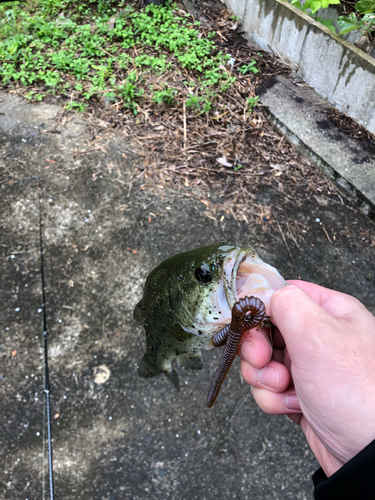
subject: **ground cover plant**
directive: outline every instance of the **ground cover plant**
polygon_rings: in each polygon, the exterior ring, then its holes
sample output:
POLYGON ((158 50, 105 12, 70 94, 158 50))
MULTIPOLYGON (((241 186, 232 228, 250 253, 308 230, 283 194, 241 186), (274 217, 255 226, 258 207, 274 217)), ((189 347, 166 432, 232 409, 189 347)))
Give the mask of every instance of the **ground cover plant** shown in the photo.
POLYGON ((361 36, 355 43, 358 47, 367 52, 370 52, 375 44, 375 0, 360 0, 356 2, 352 2, 348 1, 344 3, 343 13, 337 20, 340 30, 339 34, 345 34, 357 30, 361 36))
MULTIPOLYGON (((140 10, 122 1, 104 0, 74 3, 70 0, 36 0, 26 7, 18 2, 2 9, 0 53, 1 68, 0 73, 3 86, 19 82, 23 87, 42 86, 42 91, 31 90, 26 96, 31 99, 41 100, 47 92, 71 98, 69 109, 84 110, 96 100, 116 103, 136 114, 142 101, 170 105, 180 103, 182 95, 188 93, 187 107, 203 113, 211 111, 219 94, 226 91, 236 79, 227 63, 231 56, 217 49, 214 40, 215 32, 200 29, 201 22, 193 20, 188 13, 171 4, 164 7, 150 5, 140 10), (163 81, 165 74, 171 70, 180 77, 177 85, 163 81)), ((244 74, 250 71, 257 74, 256 61, 252 60, 248 68, 244 66, 240 70, 244 74)))
POLYGON ((319 15, 331 5, 338 5, 343 13, 337 17, 337 23, 339 28, 338 33, 344 35, 352 31, 358 31, 359 37, 354 44, 366 52, 370 52, 375 44, 375 0, 360 0, 356 1, 346 0, 307 0, 303 1, 297 0, 289 0, 291 4, 298 8, 336 33, 336 29, 331 18, 325 19, 319 15))

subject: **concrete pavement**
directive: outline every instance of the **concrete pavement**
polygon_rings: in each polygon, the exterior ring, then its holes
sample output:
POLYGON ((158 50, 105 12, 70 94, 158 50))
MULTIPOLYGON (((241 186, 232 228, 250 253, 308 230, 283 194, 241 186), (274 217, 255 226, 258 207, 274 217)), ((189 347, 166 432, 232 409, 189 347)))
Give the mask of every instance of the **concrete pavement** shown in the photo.
MULTIPOLYGON (((206 353, 203 372, 195 373, 180 369, 182 390, 178 394, 164 376, 148 380, 139 378, 136 371, 144 351, 144 330, 132 319, 132 310, 140 297, 145 277, 157 263, 176 252, 221 240, 240 245, 254 244, 264 260, 276 266, 286 279, 297 277, 280 235, 272 234, 249 213, 249 224, 226 216, 217 222, 205 216, 203 204, 187 198, 158 197, 139 189, 131 167, 137 160, 125 139, 109 132, 97 134, 93 125, 74 118, 57 134, 55 124, 62 110, 56 106, 30 104, 14 95, 1 94, 3 114, 0 118, 1 220, 0 246, 4 271, 1 283, 2 312, 0 316, 1 354, 1 462, 5 464, 0 494, 5 500, 43 499, 43 488, 48 489, 44 442, 46 424, 43 415, 43 361, 39 219, 41 198, 50 370, 55 497, 67 500, 167 499, 212 500, 218 498, 299 500, 312 498, 311 473, 318 467, 299 428, 286 418, 263 415, 249 395, 249 387, 241 379, 238 361, 233 365, 213 409, 206 409, 206 394, 220 355, 213 350, 206 353), (204 460, 201 468, 184 497, 183 492, 204 460)), ((294 220, 305 228, 299 248, 290 246, 300 277, 355 295, 375 313, 374 227, 365 217, 347 207, 306 191, 306 205, 297 209, 292 204, 284 213, 285 221, 294 220), (330 242, 322 228, 331 234, 337 235, 330 242)))

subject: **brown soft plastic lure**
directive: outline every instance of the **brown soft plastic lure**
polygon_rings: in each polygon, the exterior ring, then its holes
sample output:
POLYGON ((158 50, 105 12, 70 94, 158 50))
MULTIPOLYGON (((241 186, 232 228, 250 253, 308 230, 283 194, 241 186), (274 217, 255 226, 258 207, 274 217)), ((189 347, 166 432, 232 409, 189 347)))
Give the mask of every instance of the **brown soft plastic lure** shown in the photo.
POLYGON ((222 384, 235 358, 240 340, 243 333, 261 324, 266 318, 266 309, 264 303, 257 297, 252 296, 243 298, 233 305, 231 323, 214 335, 212 339, 212 343, 216 348, 226 344, 220 360, 208 393, 207 401, 207 405, 210 409, 214 405, 220 390, 222 384))

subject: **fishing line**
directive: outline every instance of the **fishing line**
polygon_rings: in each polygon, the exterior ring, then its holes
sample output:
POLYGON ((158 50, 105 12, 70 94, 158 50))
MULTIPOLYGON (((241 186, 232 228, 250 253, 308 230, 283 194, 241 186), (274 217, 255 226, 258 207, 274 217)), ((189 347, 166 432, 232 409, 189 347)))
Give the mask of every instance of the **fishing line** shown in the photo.
MULTIPOLYGON (((226 424, 223 429, 206 456, 203 460, 200 466, 193 476, 188 485, 181 496, 180 500, 184 500, 182 499, 190 487, 195 478, 198 474, 209 456, 220 439, 226 430, 226 429, 232 420, 247 400, 251 393, 251 387, 246 396, 240 405, 235 411, 229 420, 226 424)), ((271 326, 269 336, 264 332, 262 328, 258 328, 270 344, 271 349, 271 353, 269 359, 266 364, 263 368, 262 371, 267 367, 272 358, 273 348, 272 328, 271 326)))
POLYGON ((226 430, 228 426, 235 416, 239 411, 242 407, 250 395, 251 393, 251 388, 250 388, 246 396, 240 405, 235 411, 230 418, 217 438, 209 451, 196 472, 194 474, 186 488, 182 494, 180 500, 183 500, 183 498, 186 493, 190 487, 195 478, 198 474, 205 463, 207 459, 226 430))
POLYGON ((44 349, 44 387, 43 410, 43 500, 45 497, 45 469, 44 465, 45 449, 45 441, 44 437, 46 420, 47 422, 48 461, 49 483, 49 488, 50 500, 53 500, 54 496, 53 485, 53 462, 52 449, 51 426, 50 396, 49 373, 48 366, 47 343, 47 326, 46 311, 45 288, 44 265, 43 255, 42 214, 42 199, 40 195, 39 202, 39 218, 40 240, 41 279, 42 289, 42 307, 43 327, 44 349))

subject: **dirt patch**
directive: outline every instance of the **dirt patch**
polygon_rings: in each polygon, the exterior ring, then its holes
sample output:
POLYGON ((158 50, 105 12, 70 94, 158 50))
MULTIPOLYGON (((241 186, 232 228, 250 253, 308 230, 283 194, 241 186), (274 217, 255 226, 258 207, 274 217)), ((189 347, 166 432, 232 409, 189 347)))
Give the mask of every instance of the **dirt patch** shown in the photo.
POLYGON ((373 135, 361 125, 349 116, 344 113, 340 112, 334 108, 330 108, 326 113, 328 120, 334 124, 343 132, 349 136, 356 139, 365 140, 369 140, 372 146, 375 154, 375 140, 373 135))
MULTIPOLYGON (((334 187, 280 135, 268 124, 259 106, 249 115, 246 99, 257 94, 259 90, 273 84, 276 74, 288 74, 290 69, 279 59, 268 53, 251 49, 242 33, 239 24, 231 19, 230 11, 218 2, 208 4, 201 2, 194 5, 197 15, 206 31, 216 31, 215 43, 219 48, 232 56, 234 61, 232 73, 238 79, 225 94, 220 96, 218 110, 212 115, 200 115, 189 110, 164 106, 142 109, 137 119, 128 114, 124 116, 114 110, 105 117, 107 125, 119 130, 138 145, 137 155, 140 160, 134 173, 134 182, 156 194, 162 194, 167 190, 169 196, 192 197, 201 201, 207 208, 207 214, 215 219, 220 211, 247 222, 251 213, 270 220, 270 204, 277 202, 280 207, 292 200, 300 207, 304 200, 300 187, 302 182, 311 191, 324 192, 325 196, 332 197, 339 201, 334 187), (260 73, 241 75, 238 68, 255 60, 260 73)), ((172 76, 166 74, 164 82, 172 76)))

